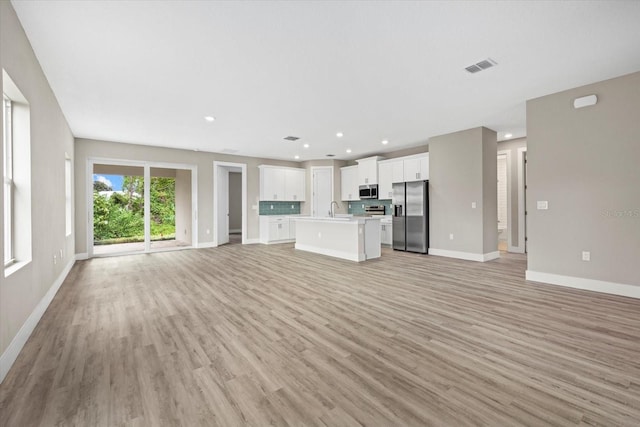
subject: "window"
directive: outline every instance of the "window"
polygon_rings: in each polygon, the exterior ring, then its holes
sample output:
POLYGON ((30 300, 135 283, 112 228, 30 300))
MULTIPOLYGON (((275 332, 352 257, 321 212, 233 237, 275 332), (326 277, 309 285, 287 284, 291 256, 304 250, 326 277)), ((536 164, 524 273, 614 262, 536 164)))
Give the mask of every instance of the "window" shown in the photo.
POLYGON ((72 202, 71 179, 71 159, 67 156, 65 159, 65 224, 66 236, 70 236, 72 232, 72 202))
POLYGON ((4 222, 3 227, 4 276, 7 277, 31 262, 32 258, 31 199, 31 165, 30 104, 6 72, 2 69, 3 115, 3 189, 4 194, 3 203, 4 222))
POLYGON ((3 120, 4 124, 3 143, 4 185, 4 263, 6 267, 13 262, 14 257, 13 244, 13 191, 14 187, 13 178, 13 163, 12 120, 12 102, 3 92, 3 120))

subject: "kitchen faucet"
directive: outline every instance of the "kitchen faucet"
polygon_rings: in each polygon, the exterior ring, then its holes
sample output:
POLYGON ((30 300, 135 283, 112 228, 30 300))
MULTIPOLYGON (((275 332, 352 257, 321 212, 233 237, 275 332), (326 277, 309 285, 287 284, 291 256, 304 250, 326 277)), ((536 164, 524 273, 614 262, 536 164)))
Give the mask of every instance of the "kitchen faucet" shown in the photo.
POLYGON ((332 218, 336 217, 335 216, 334 208, 334 204, 337 206, 335 207, 339 207, 339 206, 338 202, 334 201, 332 201, 331 204, 330 213, 332 218))

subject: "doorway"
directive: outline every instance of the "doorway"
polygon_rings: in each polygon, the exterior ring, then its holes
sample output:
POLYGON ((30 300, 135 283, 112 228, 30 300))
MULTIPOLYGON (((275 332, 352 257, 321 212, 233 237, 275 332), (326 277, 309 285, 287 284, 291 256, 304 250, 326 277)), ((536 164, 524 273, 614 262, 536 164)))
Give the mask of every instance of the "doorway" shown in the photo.
POLYGON ((497 212, 498 216, 497 220, 498 236, 498 250, 506 252, 510 246, 508 236, 510 228, 508 211, 509 195, 508 191, 507 154, 499 154, 497 157, 497 212))
POLYGON ((518 252, 523 253, 527 253, 527 199, 526 195, 527 189, 527 148, 518 148, 517 152, 518 178, 519 185, 518 198, 518 252))
POLYGON ((246 164, 214 161, 214 233, 213 246, 237 243, 247 244, 247 238, 246 234, 247 226, 246 203, 247 186, 246 171, 246 164))
POLYGON ((333 167, 311 167, 312 181, 312 203, 311 208, 312 216, 317 217, 327 217, 331 215, 331 205, 333 200, 333 167))
POLYGON ((195 166, 112 160, 90 159, 88 163, 89 180, 88 195, 89 226, 88 233, 88 257, 153 252, 163 250, 172 250, 196 246, 194 233, 196 204, 195 189, 195 166))

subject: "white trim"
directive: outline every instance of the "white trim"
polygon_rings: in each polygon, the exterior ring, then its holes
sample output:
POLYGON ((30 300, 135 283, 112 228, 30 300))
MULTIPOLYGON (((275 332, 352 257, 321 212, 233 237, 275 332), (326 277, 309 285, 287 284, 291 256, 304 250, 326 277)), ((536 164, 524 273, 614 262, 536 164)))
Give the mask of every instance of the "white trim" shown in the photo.
POLYGON ((200 249, 209 248, 213 248, 217 246, 217 245, 214 244, 214 242, 202 242, 201 244, 200 242, 197 248, 200 249))
POLYGON ((242 232, 242 229, 230 229, 229 232, 231 234, 237 234, 242 232))
POLYGON ((143 186, 144 200, 144 204, 143 208, 144 212, 144 252, 147 253, 150 251, 151 247, 150 224, 151 220, 150 205, 150 191, 151 179, 150 166, 145 164, 144 169, 143 186))
POLYGON ((366 255, 362 253, 355 254, 352 252, 337 251, 321 247, 296 243, 295 245, 295 249, 298 250, 306 251, 328 256, 335 257, 352 261, 358 262, 366 260, 366 255))
POLYGON ((218 216, 217 208, 218 190, 216 182, 217 182, 218 167, 227 167, 240 168, 242 176, 242 244, 246 244, 247 240, 247 195, 248 197, 247 188, 247 164, 245 163, 224 162, 220 161, 214 161, 213 164, 213 241, 213 248, 218 246, 217 232, 218 216))
POLYGON ((260 243, 260 239, 258 238, 255 238, 251 239, 247 239, 242 243, 245 244, 258 244, 260 243))
POLYGON ((428 248, 428 254, 431 255, 447 257, 480 262, 484 262, 489 261, 500 258, 500 254, 499 251, 496 251, 483 254, 471 253, 432 248, 428 248))
POLYGON ((326 169, 330 170, 331 186, 331 202, 335 201, 334 188, 334 166, 311 166, 310 171, 311 184, 310 189, 311 196, 310 211, 310 215, 313 216, 314 208, 314 171, 322 169, 326 169))
POLYGON ((513 222, 511 196, 511 190, 513 184, 511 180, 511 150, 501 150, 497 152, 498 156, 504 155, 506 158, 507 191, 507 226, 506 230, 508 239, 507 240, 507 246, 509 251, 513 248, 512 241, 512 226, 513 222))
POLYGON ((517 149, 518 186, 518 246, 515 246, 513 252, 521 253, 525 253, 525 236, 526 238, 525 225, 526 221, 525 214, 525 186, 523 161, 524 155, 527 151, 527 147, 521 147, 517 149))
POLYGON ((294 239, 287 239, 271 241, 260 241, 258 238, 258 243, 261 243, 267 245, 277 244, 286 243, 291 243, 296 241, 295 237, 294 239))
POLYGON ((640 286, 628 284, 624 284, 584 278, 574 277, 541 272, 526 270, 526 280, 568 287, 573 288, 628 297, 635 298, 640 298, 640 286))
POLYGON ((75 259, 76 261, 83 260, 87 260, 89 257, 88 253, 79 253, 75 254, 75 259))
POLYGON ((29 316, 4 352, 0 357, 0 383, 4 380, 10 369, 12 367, 24 346, 33 332, 41 318, 69 273, 75 262, 73 258, 65 267, 61 273, 29 316))

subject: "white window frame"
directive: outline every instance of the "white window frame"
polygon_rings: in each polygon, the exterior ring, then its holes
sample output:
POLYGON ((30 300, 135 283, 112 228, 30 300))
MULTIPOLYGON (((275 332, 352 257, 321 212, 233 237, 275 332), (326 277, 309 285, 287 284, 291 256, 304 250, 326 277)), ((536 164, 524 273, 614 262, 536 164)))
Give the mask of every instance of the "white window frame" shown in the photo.
POLYGON ((5 268, 13 264, 15 260, 13 236, 14 226, 14 210, 13 205, 14 193, 13 170, 13 143, 12 120, 12 102, 10 98, 3 93, 3 119, 4 123, 3 146, 3 154, 4 172, 3 176, 4 184, 4 258, 4 264, 5 268))
POLYGON ((65 230, 65 234, 68 238, 72 233, 72 211, 73 207, 72 200, 72 168, 71 159, 67 154, 65 157, 65 230))

